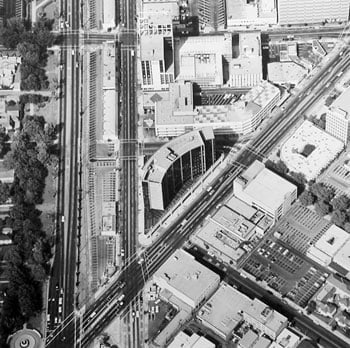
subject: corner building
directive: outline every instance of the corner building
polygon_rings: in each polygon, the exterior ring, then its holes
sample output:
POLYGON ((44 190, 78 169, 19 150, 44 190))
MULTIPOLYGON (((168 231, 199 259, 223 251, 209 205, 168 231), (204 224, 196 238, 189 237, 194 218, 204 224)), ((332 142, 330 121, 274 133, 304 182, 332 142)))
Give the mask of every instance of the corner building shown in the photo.
POLYGON ((150 209, 159 210, 164 210, 169 204, 186 182, 194 179, 205 173, 215 161, 214 140, 214 136, 212 128, 207 127, 200 130, 193 131, 185 134, 172 140, 159 149, 144 166, 143 189, 145 199, 145 203, 150 209))

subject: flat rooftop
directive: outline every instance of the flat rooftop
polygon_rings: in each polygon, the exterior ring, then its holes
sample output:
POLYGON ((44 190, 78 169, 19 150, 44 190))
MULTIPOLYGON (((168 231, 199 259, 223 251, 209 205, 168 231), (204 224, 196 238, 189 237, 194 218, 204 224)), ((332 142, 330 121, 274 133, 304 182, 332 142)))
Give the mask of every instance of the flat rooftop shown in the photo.
POLYGON ((176 335, 174 339, 168 347, 169 348, 216 348, 215 344, 206 339, 205 337, 197 335, 198 334, 194 333, 190 336, 185 333, 182 331, 176 335))
MULTIPOLYGON (((270 170, 264 167, 263 169, 257 169, 259 170, 258 174, 254 175, 254 179, 251 180, 244 189, 244 193, 248 195, 253 198, 256 202, 266 206, 275 211, 281 204, 282 201, 284 203, 285 195, 293 192, 296 188, 296 186, 285 179, 276 174, 270 170)), ((245 177, 244 172, 243 175, 245 177)))
POLYGON ((343 268, 349 272, 350 272, 350 240, 348 239, 347 241, 339 250, 335 255, 333 259, 334 262, 339 265, 343 268))
POLYGON ((249 220, 256 214, 257 210, 257 209, 249 205, 235 196, 233 195, 225 204, 226 206, 235 211, 249 220))
POLYGON ((239 247, 240 243, 239 238, 231 233, 222 229, 219 225, 212 221, 210 221, 202 227, 196 234, 196 237, 213 248, 217 250, 231 260, 237 261, 246 253, 243 249, 239 247))
POLYGON ((242 320, 242 315, 238 313, 240 312, 249 306, 251 300, 246 296, 227 284, 223 282, 214 294, 198 312, 197 316, 205 326, 212 327, 226 336, 230 335, 234 329, 242 320))
MULTIPOLYGON (((198 106, 194 109, 189 107, 185 108, 180 108, 176 106, 176 91, 175 87, 170 87, 174 89, 174 97, 170 93, 168 98, 163 97, 162 101, 156 102, 156 124, 161 125, 194 125, 221 126, 225 123, 236 123, 248 122, 253 119, 256 114, 271 101, 274 97, 280 93, 278 88, 266 81, 262 81, 259 85, 254 87, 244 96, 233 104, 225 105, 204 105, 198 106)), ((182 86, 180 90, 182 98, 187 98, 188 106, 193 104, 192 100, 193 94, 186 85, 182 86)))
POLYGON ((186 133, 172 140, 161 147, 144 166, 144 170, 147 175, 146 179, 147 181, 160 183, 168 168, 180 157, 192 150, 201 146, 204 146, 204 141, 209 140, 213 140, 214 138, 213 130, 208 127, 201 130, 197 130, 186 133))
POLYGON ((304 174, 306 179, 309 180, 315 179, 320 173, 343 149, 344 145, 342 141, 332 136, 314 125, 309 121, 306 120, 282 146, 280 154, 282 160, 290 170, 304 174), (305 153, 306 146, 313 148, 312 152, 308 154, 305 153))
POLYGON ((347 117, 350 117, 350 94, 350 87, 349 87, 332 103, 331 108, 338 108, 346 112, 347 113, 347 117))
POLYGON ((164 37, 159 35, 152 35, 154 36, 146 35, 142 35, 140 38, 141 60, 144 61, 157 61, 164 60, 164 37))
POLYGON ((257 320, 268 328, 273 332, 277 332, 288 320, 285 316, 273 309, 269 307, 259 299, 255 298, 254 300, 250 301, 249 305, 243 309, 244 317, 246 315, 257 320))
POLYGON ((183 250, 179 249, 165 262, 155 274, 154 277, 162 280, 167 283, 170 287, 183 294, 188 298, 195 302, 209 286, 216 282, 219 282, 220 277, 215 273, 195 260, 193 256, 183 250))
POLYGON ((306 70, 300 65, 293 62, 272 62, 268 64, 268 79, 273 82, 278 84, 289 83, 297 84, 303 79, 306 74, 306 70))
POLYGON ((211 219, 227 230, 244 239, 248 235, 255 229, 255 225, 244 217, 240 215, 236 212, 226 206, 222 206, 215 214, 211 219))
POLYGON ((319 249, 326 254, 332 257, 336 254, 349 238, 350 236, 347 232, 335 225, 331 225, 330 227, 315 244, 315 247, 319 249))

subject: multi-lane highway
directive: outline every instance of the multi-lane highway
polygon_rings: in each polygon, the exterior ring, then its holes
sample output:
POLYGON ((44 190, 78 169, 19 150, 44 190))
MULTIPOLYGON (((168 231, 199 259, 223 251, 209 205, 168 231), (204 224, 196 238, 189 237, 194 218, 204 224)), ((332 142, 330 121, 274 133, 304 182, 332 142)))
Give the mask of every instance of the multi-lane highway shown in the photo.
MULTIPOLYGON (((61 56, 62 78, 65 82, 63 86, 63 97, 60 104, 60 118, 62 123, 61 148, 61 171, 58 196, 59 197, 56 250, 49 287, 49 308, 50 320, 48 336, 53 332, 55 339, 51 342, 50 347, 72 347, 71 343, 66 343, 66 331, 53 331, 58 324, 67 318, 74 318, 71 325, 75 325, 76 319, 73 315, 75 308, 76 266, 77 231, 78 183, 78 145, 80 116, 79 105, 80 91, 79 68, 79 33, 71 37, 72 50, 62 50, 61 56)), ((62 8, 70 15, 71 21, 70 25, 73 30, 79 27, 79 1, 62 1, 62 8)))
MULTIPOLYGON (((129 260, 122 272, 121 276, 127 283, 125 290, 113 284, 100 299, 87 310, 82 321, 90 320, 85 326, 83 345, 87 344, 94 337, 118 314, 132 301, 142 288, 144 284, 144 278, 150 278, 172 253, 186 241, 193 231, 224 197, 232 192, 232 183, 234 179, 238 175, 257 158, 265 157, 287 133, 313 104, 321 97, 327 84, 334 83, 337 74, 350 66, 349 48, 347 48, 341 56, 339 55, 330 60, 320 72, 309 81, 304 92, 297 93, 285 106, 285 110, 276 116, 252 142, 249 146, 239 153, 235 163, 225 175, 221 177, 213 187, 214 194, 210 195, 205 191, 198 197, 188 209, 171 224, 155 243, 145 250, 141 256, 145 263, 140 264, 140 258, 135 254, 129 255, 129 260), (121 293, 125 293, 124 306, 110 305, 121 293), (89 319, 93 312, 97 313, 93 318, 89 319)), ((331 335, 330 347, 343 347, 344 343, 338 338, 331 335)), ((321 335, 320 329, 315 325, 311 328, 315 333, 321 335)))
MULTIPOLYGON (((137 45, 136 24, 135 20, 136 16, 136 1, 130 0, 123 0, 121 3, 121 13, 122 31, 120 37, 120 46, 119 44, 121 63, 121 89, 122 100, 120 120, 122 121, 120 138, 121 142, 120 154, 121 172, 121 186, 119 224, 119 231, 122 235, 123 241, 123 249, 122 254, 124 258, 124 264, 127 270, 132 256, 136 254, 137 250, 137 245, 138 197, 138 135, 137 126, 138 118, 136 92, 137 75, 136 68, 137 45)), ((132 307, 136 305, 132 300, 130 309, 125 317, 125 325, 128 331, 126 343, 128 347, 139 347, 139 334, 138 321, 134 322, 129 313, 133 311, 132 307)), ((129 287, 132 282, 134 275, 132 272, 125 272, 123 279, 128 283, 124 292, 129 293, 129 287)))

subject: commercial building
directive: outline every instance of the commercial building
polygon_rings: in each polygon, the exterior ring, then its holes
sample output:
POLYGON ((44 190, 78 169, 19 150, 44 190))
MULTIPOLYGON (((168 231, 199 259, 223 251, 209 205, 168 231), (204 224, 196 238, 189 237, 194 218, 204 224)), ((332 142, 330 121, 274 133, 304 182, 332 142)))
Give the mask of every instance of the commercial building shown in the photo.
POLYGON ((163 90, 168 88, 169 83, 174 80, 174 46, 172 24, 172 20, 179 15, 179 6, 177 1, 168 0, 170 1, 143 1, 142 10, 139 15, 138 20, 138 31, 140 38, 141 69, 142 79, 141 87, 145 90, 163 90))
POLYGON ((304 174, 307 181, 315 179, 320 174, 322 170, 328 166, 339 153, 343 150, 344 146, 343 142, 322 130, 306 120, 302 124, 282 146, 280 152, 280 157, 290 170, 296 172, 304 174))
POLYGON ((215 134, 230 134, 235 133, 245 135, 250 133, 255 130, 277 104, 280 99, 280 92, 278 88, 266 81, 262 81, 259 85, 254 87, 244 96, 233 104, 225 105, 208 105, 198 106, 193 110, 193 93, 188 82, 179 87, 171 84, 170 87, 170 95, 169 99, 163 99, 155 103, 155 127, 157 136, 165 137, 178 136, 190 130, 209 126, 214 129, 215 134))
POLYGON ((214 31, 226 29, 226 0, 198 0, 198 12, 199 22, 201 29, 206 31, 206 32, 214 30, 214 31))
POLYGON ((257 85, 263 80, 262 66, 261 41, 260 32, 252 32, 248 33, 239 33, 239 56, 230 62, 230 73, 229 84, 233 87, 252 87, 257 85))
POLYGON ((168 347, 169 348, 180 348, 178 347, 185 348, 216 348, 215 344, 205 338, 205 337, 197 335, 196 333, 192 333, 192 336, 188 335, 182 331, 176 335, 174 339, 168 347))
POLYGON ((307 252, 307 256, 322 265, 326 266, 330 264, 336 254, 340 249, 347 241, 350 237, 348 233, 335 225, 332 225, 321 237, 315 244, 311 246, 307 252))
POLYGON ((349 17, 349 0, 292 0, 294 1, 286 0, 278 0, 278 23, 281 25, 292 24, 319 23, 327 21, 347 21, 349 17))
POLYGON ((234 180, 233 187, 234 194, 240 199, 250 205, 264 212, 276 220, 280 218, 291 206, 297 197, 297 187, 293 184, 267 169, 264 164, 256 160, 246 171, 241 174, 234 180))
POLYGON ((206 172, 215 161, 214 140, 214 135, 212 129, 208 127, 200 130, 192 131, 172 140, 160 148, 150 159, 145 165, 143 170, 144 174, 143 178, 144 196, 151 209, 160 210, 164 210, 187 181, 195 179, 206 172))
POLYGON ((176 81, 185 81, 189 80, 198 84, 200 87, 205 88, 218 87, 224 84, 223 67, 223 60, 225 59, 229 62, 232 58, 232 36, 229 32, 224 34, 214 35, 193 36, 179 39, 179 43, 177 45, 178 65, 176 69, 176 81))
POLYGON ((276 339, 283 329, 287 327, 288 319, 284 316, 278 312, 269 307, 264 303, 258 299, 254 299, 242 311, 244 320, 260 331, 260 332, 265 334, 274 340, 276 339))
POLYGON ((301 339, 301 337, 293 332, 287 328, 286 328, 282 330, 282 331, 278 336, 275 343, 274 341, 271 346, 268 348, 297 348, 298 345, 301 339))
POLYGON ((339 274, 346 278, 350 279, 350 241, 349 238, 338 251, 335 255, 331 264, 330 263, 330 267, 334 269, 339 274))
POLYGON ((187 305, 194 309, 199 307, 202 303, 210 297, 218 287, 220 282, 220 277, 215 273, 196 261, 193 256, 184 251, 179 249, 162 265, 154 275, 154 280, 159 286, 159 287, 168 291, 187 305))
POLYGON ((350 136, 350 106, 349 102, 350 94, 350 86, 335 100, 329 108, 327 112, 326 119, 326 131, 330 134, 339 139, 345 144, 347 144, 350 136))
POLYGON ((206 249, 218 259, 234 267, 238 266, 240 259, 245 255, 247 250, 243 243, 250 240, 256 235, 263 236, 273 223, 272 219, 261 211, 248 205, 234 196, 232 196, 230 200, 214 214, 200 230, 191 237, 191 241, 202 248, 206 249))
POLYGON ((215 293, 204 305, 197 313, 197 318, 201 323, 220 337, 225 340, 229 338, 235 328, 243 319, 241 312, 250 305, 251 299, 244 295, 234 288, 223 282, 215 293))
POLYGON ((227 27, 248 26, 259 26, 272 25, 277 23, 277 15, 276 2, 273 0, 257 0, 253 1, 239 0, 226 0, 227 8, 227 27))

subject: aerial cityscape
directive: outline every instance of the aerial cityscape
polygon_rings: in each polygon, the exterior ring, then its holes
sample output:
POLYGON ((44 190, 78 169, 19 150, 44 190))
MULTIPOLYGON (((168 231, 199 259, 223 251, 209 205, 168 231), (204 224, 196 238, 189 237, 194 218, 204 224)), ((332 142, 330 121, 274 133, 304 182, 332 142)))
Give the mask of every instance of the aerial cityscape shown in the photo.
POLYGON ((350 348, 350 146, 350 0, 0 0, 0 348, 350 348))

